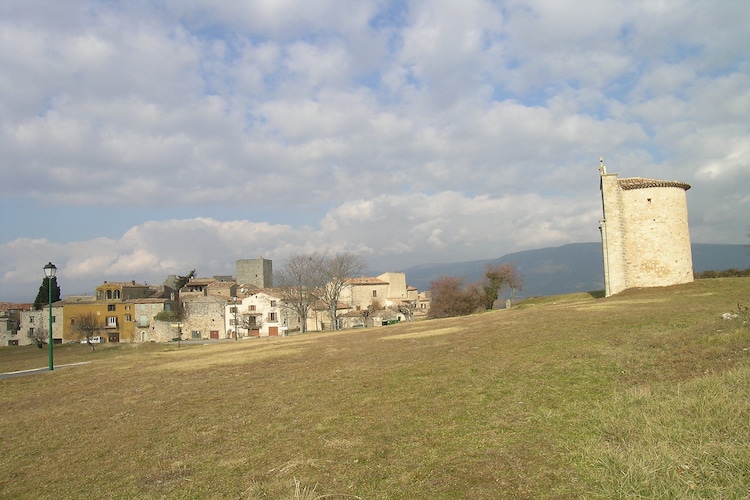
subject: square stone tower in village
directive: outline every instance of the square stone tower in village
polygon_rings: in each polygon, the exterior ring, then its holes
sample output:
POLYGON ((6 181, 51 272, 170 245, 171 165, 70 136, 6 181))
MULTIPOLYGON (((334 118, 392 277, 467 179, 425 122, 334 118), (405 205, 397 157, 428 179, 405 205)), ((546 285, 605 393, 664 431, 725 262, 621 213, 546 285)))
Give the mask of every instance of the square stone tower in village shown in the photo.
POLYGON ((237 284, 242 285, 249 284, 261 289, 273 287, 273 279, 272 260, 265 259, 261 257, 257 259, 241 259, 236 261, 236 276, 237 284))
POLYGON ((602 160, 600 163, 600 185, 604 218, 600 221, 604 266, 605 295, 609 296, 630 288, 664 286, 693 282, 692 256, 688 224, 686 192, 691 186, 685 183, 641 178, 617 178, 617 174, 608 174, 602 160))

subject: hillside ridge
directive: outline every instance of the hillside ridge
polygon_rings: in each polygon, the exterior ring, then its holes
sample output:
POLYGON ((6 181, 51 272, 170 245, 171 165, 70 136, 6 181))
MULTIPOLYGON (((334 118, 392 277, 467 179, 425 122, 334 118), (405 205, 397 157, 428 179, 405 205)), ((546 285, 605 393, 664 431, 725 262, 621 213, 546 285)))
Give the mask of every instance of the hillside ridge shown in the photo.
MULTIPOLYGON (((604 288, 601 243, 595 242, 585 242, 516 252, 507 254, 498 258, 460 262, 423 264, 403 269, 407 277, 408 284, 420 290, 429 290, 430 282, 442 276, 459 276, 470 282, 481 280, 486 264, 513 263, 524 276, 524 287, 519 297, 545 296, 576 292, 602 290, 604 288)), ((750 267, 750 251, 746 245, 738 244, 724 244, 692 243, 693 271, 720 270, 733 268, 744 269, 750 267)))

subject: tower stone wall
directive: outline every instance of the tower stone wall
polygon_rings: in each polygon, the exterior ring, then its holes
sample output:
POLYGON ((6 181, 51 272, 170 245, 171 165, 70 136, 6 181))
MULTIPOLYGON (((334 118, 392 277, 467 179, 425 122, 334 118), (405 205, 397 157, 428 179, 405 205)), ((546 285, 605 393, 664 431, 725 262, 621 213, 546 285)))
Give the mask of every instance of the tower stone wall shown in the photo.
POLYGON ((610 296, 629 288, 665 286, 693 281, 692 257, 688 224, 686 192, 691 186, 681 182, 639 178, 617 178, 617 174, 608 174, 602 164, 600 168, 602 202, 604 219, 600 223, 604 264, 605 295, 610 296))
POLYGON ((271 288, 273 285, 273 279, 272 260, 265 259, 261 257, 257 259, 241 259, 236 261, 236 277, 237 283, 241 285, 248 284, 261 288, 271 288))

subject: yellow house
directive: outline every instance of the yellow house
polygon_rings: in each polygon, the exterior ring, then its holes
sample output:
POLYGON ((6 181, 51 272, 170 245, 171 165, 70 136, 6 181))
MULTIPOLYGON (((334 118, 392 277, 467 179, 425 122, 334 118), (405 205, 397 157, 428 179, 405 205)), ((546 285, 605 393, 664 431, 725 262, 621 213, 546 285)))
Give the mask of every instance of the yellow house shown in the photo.
POLYGON ((145 333, 153 322, 153 316, 162 310, 170 310, 174 304, 169 299, 153 297, 157 291, 147 285, 132 282, 105 282, 96 288, 95 297, 77 296, 66 298, 63 304, 63 341, 79 340, 81 336, 79 328, 83 317, 93 314, 98 332, 93 335, 103 337, 107 342, 134 341, 145 341, 149 338, 145 333))

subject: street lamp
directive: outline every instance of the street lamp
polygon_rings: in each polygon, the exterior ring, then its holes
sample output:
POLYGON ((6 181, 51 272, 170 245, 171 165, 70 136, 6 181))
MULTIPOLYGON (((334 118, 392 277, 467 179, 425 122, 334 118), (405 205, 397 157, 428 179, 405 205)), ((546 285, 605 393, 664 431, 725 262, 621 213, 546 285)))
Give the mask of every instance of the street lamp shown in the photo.
POLYGON ((238 337, 239 335, 238 331, 237 316, 237 297, 235 296, 233 297, 234 301, 234 320, 235 340, 238 341, 238 337))
POLYGON ((45 275, 48 280, 48 285, 49 325, 49 369, 51 372, 54 368, 53 359, 53 337, 52 330, 53 326, 52 305, 52 281, 56 274, 57 267, 50 262, 43 267, 45 275))

